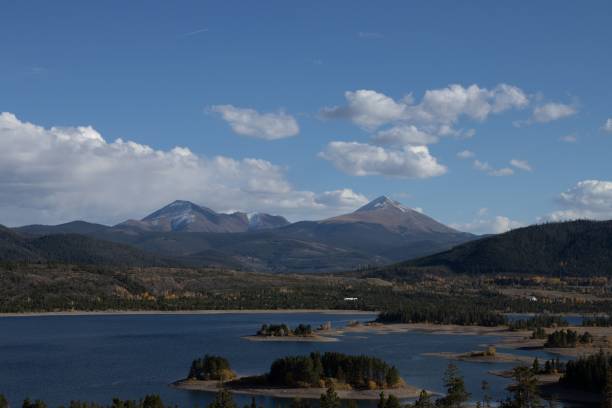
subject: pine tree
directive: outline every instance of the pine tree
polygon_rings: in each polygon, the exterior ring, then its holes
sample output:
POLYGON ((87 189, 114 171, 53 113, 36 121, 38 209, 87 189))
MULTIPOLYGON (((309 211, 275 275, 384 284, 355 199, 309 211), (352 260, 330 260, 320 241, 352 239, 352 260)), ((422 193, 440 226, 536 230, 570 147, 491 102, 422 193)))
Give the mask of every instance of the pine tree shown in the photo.
POLYGON ((208 408, 237 408, 237 407, 233 399, 232 394, 228 390, 222 389, 217 394, 214 401, 208 405, 208 408))
POLYGON ((470 395, 466 390, 464 380, 459 371, 458 367, 452 363, 447 366, 444 377, 445 386, 447 389, 447 395, 436 402, 443 407, 456 408, 462 407, 465 402, 469 399, 470 395))
POLYGON ((538 358, 536 357, 533 362, 532 369, 532 371, 536 374, 538 374, 540 371, 540 366, 538 358))
POLYGON ((481 385, 481 389, 483 392, 483 404, 484 408, 490 408, 491 406, 492 398, 490 390, 490 384, 486 381, 482 381, 481 385))
POLYGON ((538 408, 542 406, 538 392, 537 380, 532 370, 524 366, 518 366, 513 371, 513 378, 515 383, 511 388, 512 399, 503 405, 519 408, 538 408))
POLYGON ((397 397, 396 397, 393 395, 389 395, 385 404, 385 408, 401 408, 401 406, 400 402, 397 397))
POLYGON ((290 406, 290 408, 310 408, 310 404, 308 401, 300 399, 301 398, 294 398, 291 403, 290 406))
POLYGON ((6 398, 3 394, 0 394, 0 408, 8 408, 9 406, 8 400, 6 398))
POLYGON ((418 398, 413 405, 414 408, 433 408, 434 404, 431 399, 431 395, 425 390, 423 388, 420 393, 418 398))
POLYGON ((611 366, 608 370, 606 379, 606 383, 603 394, 602 403, 602 408, 612 408, 612 368, 611 366))
POLYGON ((385 395, 383 391, 381 391, 379 395, 379 400, 377 406, 377 408, 385 408, 386 404, 386 400, 385 395))
POLYGON ((341 402, 339 396, 331 385, 327 390, 325 394, 321 394, 320 401, 320 408, 340 408, 341 402))

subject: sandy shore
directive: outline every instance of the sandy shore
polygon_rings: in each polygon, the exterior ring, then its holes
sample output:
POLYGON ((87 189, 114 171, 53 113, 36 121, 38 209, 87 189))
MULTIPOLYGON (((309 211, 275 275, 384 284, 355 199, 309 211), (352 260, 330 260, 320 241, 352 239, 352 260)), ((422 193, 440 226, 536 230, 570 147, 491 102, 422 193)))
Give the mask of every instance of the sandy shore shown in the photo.
POLYGON ((497 353, 493 356, 477 355, 472 355, 468 353, 436 352, 438 353, 424 353, 421 355, 439 357, 459 361, 481 363, 519 363, 532 364, 533 358, 526 356, 522 356, 510 354, 497 353))
POLYGON ((531 339, 532 331, 528 330, 518 331, 511 331, 505 326, 490 327, 478 326, 440 325, 425 323, 403 324, 386 324, 371 323, 367 324, 359 324, 329 331, 329 336, 337 336, 347 333, 381 334, 398 333, 414 331, 433 334, 452 335, 496 336, 501 338, 493 347, 507 349, 541 349, 551 353, 571 357, 575 357, 597 353, 601 350, 612 352, 612 327, 592 327, 572 326, 560 328, 551 328, 545 329, 547 334, 562 329, 570 329, 582 333, 587 331, 595 337, 592 345, 579 345, 574 348, 544 348, 545 339, 531 339))
MULTIPOLYGON (((257 396, 267 396, 283 398, 319 399, 321 394, 326 392, 326 388, 227 388, 233 393, 257 396)), ((381 391, 385 391, 385 395, 393 395, 400 399, 417 398, 422 389, 407 385, 402 386, 404 387, 381 390, 338 390, 336 391, 341 399, 364 400, 375 400, 379 399, 381 391)), ((207 392, 216 392, 224 386, 217 381, 180 380, 171 385, 177 388, 207 392)))
POLYGON ((466 335, 479 335, 504 336, 510 333, 505 326, 492 327, 476 326, 444 325, 440 325, 428 323, 387 324, 373 323, 367 324, 359 324, 337 329, 333 329, 328 333, 331 335, 341 335, 345 333, 364 333, 379 334, 398 333, 414 331, 435 334, 466 335))
POLYGON ((577 347, 569 348, 544 348, 545 339, 530 339, 532 331, 524 331, 510 332, 509 330, 507 335, 501 335, 505 338, 495 346, 500 348, 515 349, 540 349, 551 353, 569 357, 576 357, 598 353, 601 349, 605 352, 612 352, 612 327, 592 327, 571 326, 560 328, 551 328, 545 329, 547 334, 551 333, 556 330, 569 329, 581 333, 587 331, 594 336, 594 342, 589 345, 584 345, 578 344, 577 347))
POLYGON ((341 341, 335 337, 330 337, 318 335, 306 336, 264 336, 253 335, 249 336, 244 336, 240 338, 250 341, 261 342, 336 342, 341 341))
POLYGON ((234 309, 230 310, 196 310, 166 311, 144 310, 116 310, 94 311, 68 311, 46 312, 5 313, 0 313, 0 317, 33 317, 56 316, 95 316, 100 315, 104 316, 109 315, 210 315, 233 314, 283 314, 316 313, 334 315, 353 315, 376 316, 379 312, 349 310, 319 309, 234 309))

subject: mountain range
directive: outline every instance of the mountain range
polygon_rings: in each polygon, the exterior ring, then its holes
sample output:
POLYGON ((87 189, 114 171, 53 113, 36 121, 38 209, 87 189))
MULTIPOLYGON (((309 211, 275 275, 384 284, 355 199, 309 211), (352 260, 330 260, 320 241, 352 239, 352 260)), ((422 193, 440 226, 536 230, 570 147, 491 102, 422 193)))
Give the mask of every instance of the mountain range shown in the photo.
MULTIPOLYGON (((97 242, 115 244, 138 251, 134 256, 147 264, 174 264, 184 266, 218 266, 246 270, 284 272, 338 271, 376 265, 383 265, 435 253, 474 239, 474 235, 454 230, 419 212, 383 196, 350 213, 319 221, 304 221, 289 223, 284 217, 261 213, 248 214, 241 212, 223 214, 187 201, 176 201, 138 220, 129 220, 113 226, 77 221, 54 226, 32 225, 16 228, 11 231, 20 242, 30 245, 44 236, 48 240, 67 240, 67 235, 79 234, 97 242)), ((64 253, 71 252, 64 246, 64 253)))

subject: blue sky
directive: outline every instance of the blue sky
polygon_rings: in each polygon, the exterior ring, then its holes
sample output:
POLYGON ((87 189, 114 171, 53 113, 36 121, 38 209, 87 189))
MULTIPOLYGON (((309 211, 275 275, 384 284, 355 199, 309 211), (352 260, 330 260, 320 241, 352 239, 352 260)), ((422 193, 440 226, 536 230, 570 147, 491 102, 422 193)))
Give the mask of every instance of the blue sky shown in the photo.
POLYGON ((173 199, 188 199, 221 211, 270 211, 294 219, 316 219, 351 210, 368 199, 386 194, 443 222, 474 232, 492 232, 547 219, 612 218, 612 120, 612 23, 612 3, 607 1, 577 2, 563 1, 513 2, 507 1, 337 2, 157 2, 5 1, 0 18, 0 111, 0 171, 0 224, 15 225, 33 222, 54 223, 79 218, 108 223, 139 217, 173 199), (171 150, 177 145, 189 151, 171 150))

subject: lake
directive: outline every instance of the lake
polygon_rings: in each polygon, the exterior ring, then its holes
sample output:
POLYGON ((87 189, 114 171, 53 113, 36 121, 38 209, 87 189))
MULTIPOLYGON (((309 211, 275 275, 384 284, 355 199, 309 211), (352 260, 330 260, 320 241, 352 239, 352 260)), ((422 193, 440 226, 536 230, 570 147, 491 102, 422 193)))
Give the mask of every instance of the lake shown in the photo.
MULTIPOLYGON (((443 392, 442 375, 449 361, 441 358, 422 356, 427 352, 465 352, 480 348, 481 344, 494 343, 497 338, 465 335, 443 335, 413 332, 388 334, 355 333, 342 336, 340 342, 327 343, 269 342, 250 342, 240 337, 255 333, 263 323, 311 324, 315 327, 329 320, 335 328, 353 321, 370 321, 375 315, 310 313, 234 313, 228 314, 160 314, 8 317, 0 317, 0 393, 4 393, 15 408, 26 397, 45 400, 51 408, 67 403, 71 400, 83 400, 109 404, 112 398, 137 399, 151 393, 160 394, 165 402, 189 408, 207 404, 214 397, 207 393, 170 388, 168 384, 186 376, 192 360, 207 353, 220 355, 229 359, 234 370, 240 374, 256 374, 266 372, 274 358, 288 355, 305 354, 314 351, 338 351, 349 354, 366 354, 379 357, 396 366, 405 380, 410 384, 439 392, 443 392)), ((482 380, 489 381, 495 401, 504 397, 508 380, 488 374, 490 370, 511 368, 513 364, 458 362, 474 400, 481 397, 480 387, 482 380)), ((258 402, 268 407, 287 404, 286 400, 258 396, 258 402)), ((547 359, 553 356, 541 351, 520 351, 521 354, 547 359)), ((236 399, 241 405, 250 401, 250 397, 237 395, 236 399)), ((361 406, 375 406, 375 402, 366 402, 361 406)))

